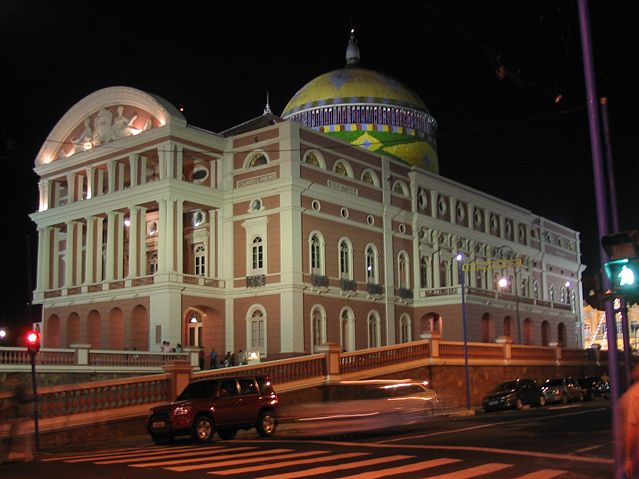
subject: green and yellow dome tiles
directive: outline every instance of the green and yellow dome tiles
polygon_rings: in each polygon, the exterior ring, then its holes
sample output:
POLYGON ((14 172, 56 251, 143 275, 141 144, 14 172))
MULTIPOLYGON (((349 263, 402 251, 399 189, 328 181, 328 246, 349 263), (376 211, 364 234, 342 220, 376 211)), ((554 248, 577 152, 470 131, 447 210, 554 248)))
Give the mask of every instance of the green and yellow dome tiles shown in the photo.
POLYGON ((347 65, 343 68, 323 74, 312 80, 296 93, 286 106, 282 114, 283 118, 296 120, 306 126, 374 152, 395 158, 411 165, 421 166, 432 172, 438 172, 438 160, 435 135, 437 125, 419 96, 412 90, 388 75, 359 67, 359 50, 352 34, 346 53, 347 65))

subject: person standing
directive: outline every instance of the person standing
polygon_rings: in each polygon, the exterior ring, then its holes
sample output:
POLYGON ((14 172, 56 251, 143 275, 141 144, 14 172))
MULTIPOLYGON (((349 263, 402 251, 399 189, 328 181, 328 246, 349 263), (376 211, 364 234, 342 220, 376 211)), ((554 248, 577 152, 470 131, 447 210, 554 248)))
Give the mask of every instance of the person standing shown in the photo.
POLYGON ((633 385, 624 393, 620 399, 620 412, 623 435, 624 465, 624 470, 627 479, 635 479, 639 478, 639 362, 633 367, 632 374, 633 385))
POLYGON ((210 353, 210 369, 217 369, 218 365, 218 357, 217 353, 213 347, 210 353))

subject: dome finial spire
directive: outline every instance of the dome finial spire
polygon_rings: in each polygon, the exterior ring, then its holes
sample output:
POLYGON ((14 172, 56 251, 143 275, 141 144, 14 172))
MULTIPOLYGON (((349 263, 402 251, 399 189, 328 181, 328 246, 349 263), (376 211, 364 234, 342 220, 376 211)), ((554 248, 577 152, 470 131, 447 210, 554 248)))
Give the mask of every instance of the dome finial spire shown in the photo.
POLYGON ((357 45, 357 40, 355 36, 355 29, 351 28, 350 34, 350 38, 347 46, 346 53, 346 62, 347 66, 358 66, 360 59, 360 53, 359 49, 357 45))
POLYGON ((266 96, 266 104, 263 113, 263 115, 272 114, 271 108, 270 107, 269 96, 269 92, 267 89, 266 96))

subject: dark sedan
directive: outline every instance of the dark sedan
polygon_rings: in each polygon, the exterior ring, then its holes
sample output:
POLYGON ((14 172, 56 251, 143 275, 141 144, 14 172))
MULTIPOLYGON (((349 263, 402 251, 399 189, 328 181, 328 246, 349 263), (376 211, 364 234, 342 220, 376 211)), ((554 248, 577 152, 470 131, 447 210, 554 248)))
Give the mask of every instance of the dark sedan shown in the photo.
POLYGON ((546 403, 555 402, 567 403, 571 401, 583 401, 584 397, 582 390, 575 380, 569 376, 561 378, 547 379, 542 386, 542 390, 546 399, 546 403))
POLYGON ((599 377, 584 377, 577 380, 582 392, 584 399, 589 400, 593 400, 599 397, 608 398, 610 397, 610 388, 608 383, 599 377))
POLYGON ((508 381, 500 384, 483 398, 482 404, 485 411, 490 411, 504 409, 521 409, 524 405, 545 406, 545 398, 540 388, 533 379, 518 379, 516 380, 508 381))

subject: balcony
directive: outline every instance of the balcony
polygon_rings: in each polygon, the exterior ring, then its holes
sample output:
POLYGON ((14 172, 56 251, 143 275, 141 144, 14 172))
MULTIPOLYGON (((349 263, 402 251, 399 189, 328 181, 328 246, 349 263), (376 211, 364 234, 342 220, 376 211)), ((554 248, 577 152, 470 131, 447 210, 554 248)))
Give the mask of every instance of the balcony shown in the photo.
POLYGON ((257 287, 261 287, 265 286, 266 282, 265 275, 263 274, 258 274, 256 275, 247 276, 246 279, 246 286, 252 288, 257 287))
POLYGON ((356 281, 345 279, 341 279, 341 281, 340 286, 342 291, 356 291, 357 289, 357 285, 356 281))
POLYGON ((400 289, 399 287, 399 294, 400 298, 405 299, 413 299, 414 295, 413 290, 406 288, 401 287, 400 289))
POLYGON ((328 277, 324 275, 312 274, 311 277, 311 282, 314 287, 321 287, 328 288, 329 284, 329 281, 328 277))
POLYGON ((369 295, 382 295, 382 287, 380 284, 368 283, 367 286, 367 290, 369 295))

